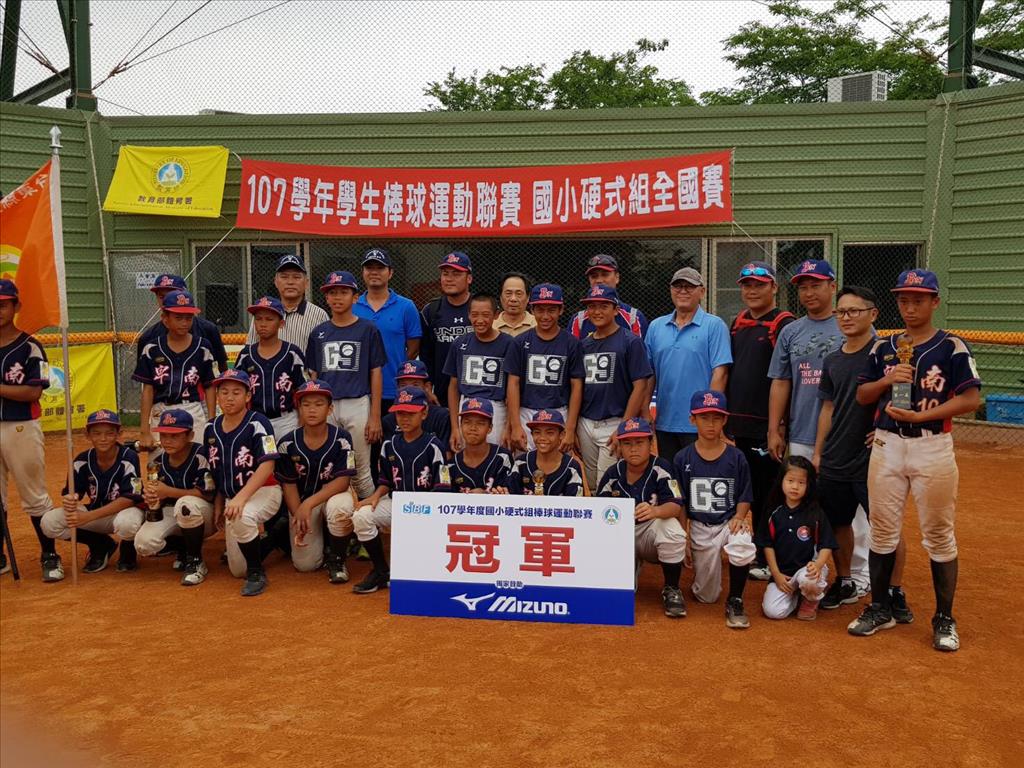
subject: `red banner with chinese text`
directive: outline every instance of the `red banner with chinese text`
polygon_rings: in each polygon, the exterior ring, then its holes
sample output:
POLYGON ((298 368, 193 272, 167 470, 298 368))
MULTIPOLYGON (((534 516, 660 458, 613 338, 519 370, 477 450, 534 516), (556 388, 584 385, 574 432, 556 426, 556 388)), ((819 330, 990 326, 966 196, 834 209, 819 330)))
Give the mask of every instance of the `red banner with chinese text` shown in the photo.
POLYGON ((334 167, 243 159, 237 227, 330 236, 381 237, 484 237, 646 229, 732 222, 731 176, 732 150, 711 153, 598 164, 471 169, 334 167))

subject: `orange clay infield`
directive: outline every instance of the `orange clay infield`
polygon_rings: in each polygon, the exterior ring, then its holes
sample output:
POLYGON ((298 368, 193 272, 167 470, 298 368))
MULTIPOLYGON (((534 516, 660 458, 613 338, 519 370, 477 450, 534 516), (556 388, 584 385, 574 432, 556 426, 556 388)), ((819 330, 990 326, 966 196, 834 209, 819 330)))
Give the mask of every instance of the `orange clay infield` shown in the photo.
MULTIPOLYGON (((844 629, 861 606, 821 612, 816 622, 768 621, 759 612, 764 583, 749 582, 745 597, 752 628, 736 632, 724 626, 723 606, 688 603, 689 617, 672 621, 662 615, 660 568, 644 567, 633 628, 621 628, 389 616, 387 591, 364 597, 327 583, 325 573, 297 574, 278 552, 268 558, 269 591, 247 600, 219 560, 220 535, 206 545, 211 574, 200 588, 182 588, 168 558, 143 560, 138 573, 82 575, 77 589, 71 583, 68 544, 58 544, 68 575, 62 584, 41 584, 36 542, 12 486, 10 520, 24 580, 16 586, 8 573, 0 586, 2 767, 37 766, 212 768, 219 766, 741 766, 1021 766, 1021 671, 1024 666, 1021 507, 1017 494, 1024 450, 961 443, 958 536, 962 552, 956 607, 963 650, 943 655, 931 649, 932 591, 914 512, 906 517, 909 557, 905 587, 916 621, 870 638, 850 638, 844 629)), ((49 491, 57 499, 65 463, 62 439, 47 438, 49 491)), ((352 561, 353 582, 362 577, 369 564, 352 561)))

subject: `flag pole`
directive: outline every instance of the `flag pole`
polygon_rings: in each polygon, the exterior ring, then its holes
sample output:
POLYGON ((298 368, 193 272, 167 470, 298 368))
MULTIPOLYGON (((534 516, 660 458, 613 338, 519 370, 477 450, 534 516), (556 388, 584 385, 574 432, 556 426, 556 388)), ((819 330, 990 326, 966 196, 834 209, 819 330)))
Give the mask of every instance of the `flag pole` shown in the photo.
MULTIPOLYGON (((74 486, 71 381, 68 344, 69 322, 67 299, 66 273, 64 258, 60 169, 61 129, 55 125, 50 130, 52 155, 51 172, 48 186, 50 197, 55 269, 57 274, 58 291, 60 312, 60 324, 64 385, 67 462, 67 486, 70 493, 74 493, 74 486)), ((78 585, 78 576, 77 528, 71 527, 71 564, 73 585, 78 585)))

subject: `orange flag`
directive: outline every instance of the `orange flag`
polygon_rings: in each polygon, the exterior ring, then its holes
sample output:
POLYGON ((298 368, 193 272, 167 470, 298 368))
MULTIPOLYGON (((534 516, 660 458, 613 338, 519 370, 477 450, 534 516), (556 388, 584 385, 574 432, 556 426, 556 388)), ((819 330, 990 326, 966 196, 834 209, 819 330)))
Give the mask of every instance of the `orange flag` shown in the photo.
POLYGON ((0 277, 13 280, 18 287, 21 304, 21 310, 15 319, 16 324, 23 332, 34 333, 44 327, 61 325, 61 304, 53 234, 50 181, 52 159, 20 186, 2 198, 0 202, 0 277))

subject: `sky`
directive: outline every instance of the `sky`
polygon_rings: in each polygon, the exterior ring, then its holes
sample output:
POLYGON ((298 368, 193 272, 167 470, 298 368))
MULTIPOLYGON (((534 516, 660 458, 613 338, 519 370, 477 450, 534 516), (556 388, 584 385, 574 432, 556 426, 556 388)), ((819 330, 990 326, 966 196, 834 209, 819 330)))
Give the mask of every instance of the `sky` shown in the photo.
MULTIPOLYGON (((204 0, 92 0, 93 83, 98 85, 129 52, 139 63, 99 84, 95 91, 103 114, 193 114, 205 109, 261 113, 381 112, 422 111, 435 103, 422 92, 429 81, 440 80, 454 67, 458 76, 526 63, 544 63, 550 73, 575 50, 588 49, 603 55, 627 49, 642 37, 670 40, 668 49, 649 58, 665 77, 685 78, 694 93, 734 85, 737 73, 723 57, 721 41, 749 21, 770 19, 766 4, 758 0, 684 0, 656 2, 601 1, 385 2, 326 0, 216 0, 204 6, 204 0), (266 12, 196 42, 189 41, 262 11, 266 12)), ((21 45, 40 49, 59 71, 68 64, 55 0, 23 0, 21 45)), ((879 38, 888 32, 882 24, 928 14, 944 20, 947 0, 893 0, 886 15, 864 25, 865 34, 879 38)), ((51 75, 49 70, 19 51, 16 92, 51 75)), ((63 94, 45 103, 63 107, 63 94)), ((819 8, 830 3, 810 2, 819 8)))

